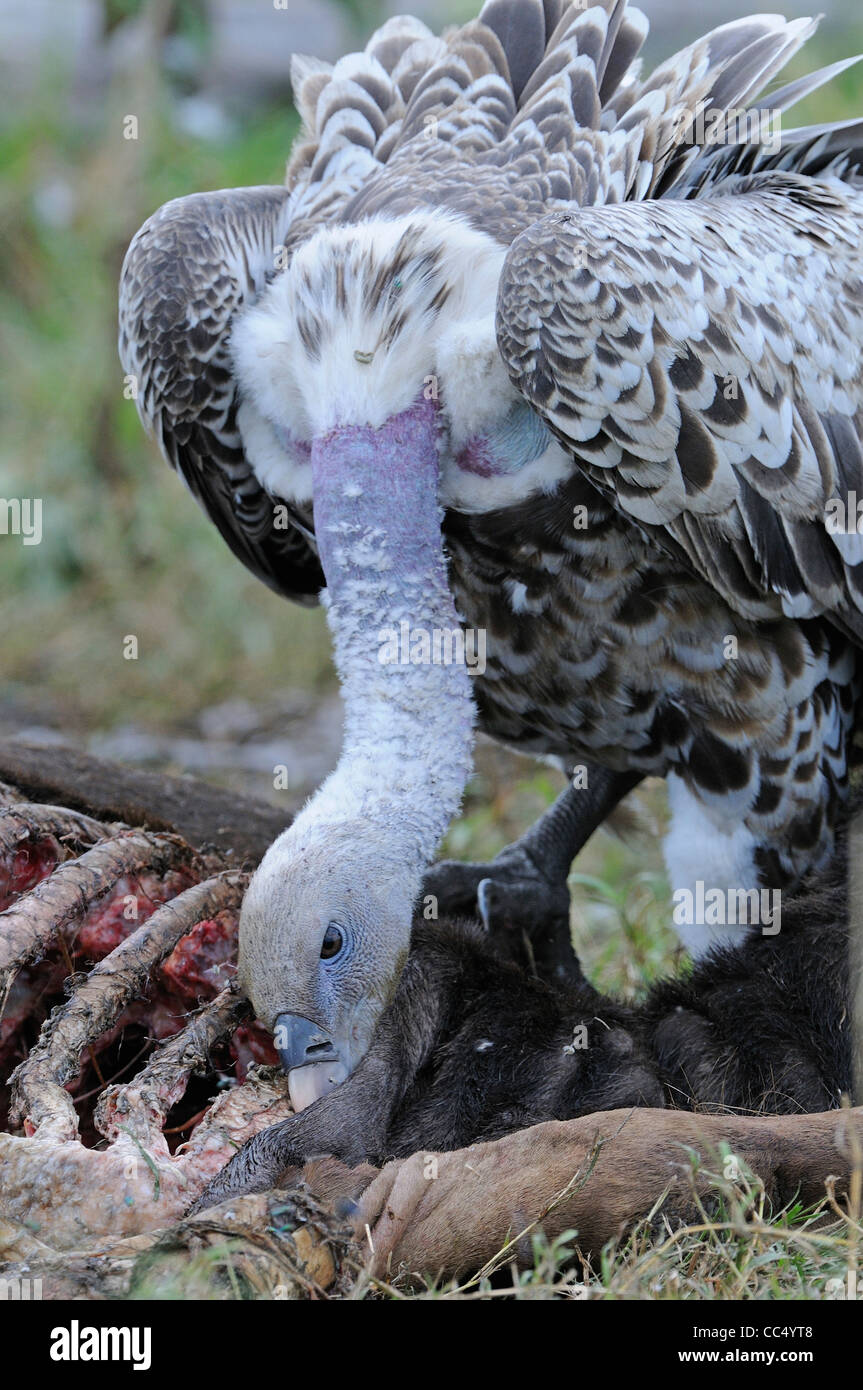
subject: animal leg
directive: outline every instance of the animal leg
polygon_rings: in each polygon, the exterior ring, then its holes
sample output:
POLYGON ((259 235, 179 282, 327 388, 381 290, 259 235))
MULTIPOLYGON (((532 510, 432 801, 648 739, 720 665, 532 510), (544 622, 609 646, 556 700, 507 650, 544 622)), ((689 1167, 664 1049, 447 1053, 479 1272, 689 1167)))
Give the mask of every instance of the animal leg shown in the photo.
POLYGON ((580 968, 571 943, 567 878, 572 861, 594 831, 628 791, 641 781, 641 774, 616 772, 591 764, 586 787, 568 786, 551 806, 518 841, 506 847, 491 863, 481 864, 445 860, 433 865, 426 875, 423 893, 436 895, 440 913, 478 912, 487 928, 516 961, 551 983, 566 984, 582 978, 580 968))
MULTIPOLYGON (((358 1195, 351 1220, 358 1240, 367 1245, 372 1273, 388 1279, 403 1265, 411 1272, 433 1271, 448 1279, 471 1273, 505 1252, 522 1267, 531 1267, 536 1256, 531 1236, 539 1226, 549 1239, 576 1228, 581 1252, 590 1257, 656 1209, 657 1223, 699 1220, 699 1205, 717 1192, 709 1174, 722 1171, 723 1155, 730 1149, 744 1169, 760 1179, 776 1208, 796 1198, 807 1205, 821 1201, 832 1182, 840 1202, 849 1189, 863 1133, 863 1110, 831 1111, 813 1115, 757 1116, 694 1115, 688 1112, 646 1109, 618 1109, 564 1121, 546 1122, 498 1140, 438 1154, 419 1153, 388 1164, 358 1195), (691 1152, 701 1154, 701 1163, 693 1168, 691 1152), (427 1176, 433 1159, 435 1180, 427 1176)), ((336 1199, 367 1179, 318 1165, 307 1172, 314 1195, 320 1200, 328 1189, 336 1199)))

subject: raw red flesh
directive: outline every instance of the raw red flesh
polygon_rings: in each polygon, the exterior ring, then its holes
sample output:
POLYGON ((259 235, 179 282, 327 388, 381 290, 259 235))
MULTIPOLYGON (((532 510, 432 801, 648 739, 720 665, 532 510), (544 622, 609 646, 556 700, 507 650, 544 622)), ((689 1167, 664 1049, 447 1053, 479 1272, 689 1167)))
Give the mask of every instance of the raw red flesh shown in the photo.
POLYGON ((200 922, 189 934, 182 938, 170 956, 162 964, 162 977, 184 998, 210 998, 226 986, 236 972, 236 918, 230 913, 220 913, 216 918, 200 922))
MULTIPOLYGON (((161 976, 180 997, 192 1001, 212 998, 227 985, 236 972, 236 920, 231 914, 223 913, 214 919, 203 921, 181 940, 162 966, 161 976)), ((249 1068, 254 1062, 274 1066, 278 1061, 270 1035, 259 1023, 241 1024, 228 1047, 235 1062, 237 1080, 244 1081, 249 1068)))
POLYGON ((100 960, 149 918, 158 907, 190 886, 197 879, 188 870, 172 870, 162 877, 154 874, 122 877, 107 896, 91 908, 75 934, 72 955, 83 954, 93 961, 100 960))
POLYGON ((51 836, 36 841, 26 840, 11 854, 0 857, 0 911, 5 910, 21 894, 29 891, 50 874, 65 854, 58 842, 51 836))
MULTIPOLYGON (((51 1008, 63 998, 63 984, 71 970, 87 970, 145 922, 158 907, 189 887, 196 879, 189 870, 173 870, 162 876, 150 873, 123 877, 102 900, 94 904, 66 941, 41 962, 21 971, 13 986, 0 1025, 0 1128, 5 1128, 8 1088, 1 1083, 30 1048, 51 1008)), ((66 1087, 73 1096, 100 1088, 96 1066, 109 1081, 110 1067, 103 1072, 98 1059, 107 1053, 111 1063, 126 1034, 162 1040, 181 1030, 194 1008, 215 997, 235 973, 237 919, 234 914, 226 912, 197 924, 178 944, 151 982, 147 998, 136 1002, 87 1050, 78 1075, 66 1087)), ((55 840, 47 838, 20 846, 5 865, 0 861, 0 895, 4 907, 49 875, 66 854, 55 840)), ((224 1070, 242 1083, 253 1063, 277 1064, 271 1036, 257 1022, 241 1026, 223 1051, 224 1070)), ((83 1134, 89 1136, 87 1120, 97 1097, 88 1098, 81 1112, 83 1134)), ((134 1070, 123 1074, 128 1080, 134 1070)))
POLYGON ((242 1024, 237 1028, 231 1041, 229 1050, 235 1061, 236 1076, 239 1082, 244 1081, 250 1067, 255 1064, 278 1065, 278 1058, 273 1043, 272 1037, 262 1025, 256 1022, 242 1024))

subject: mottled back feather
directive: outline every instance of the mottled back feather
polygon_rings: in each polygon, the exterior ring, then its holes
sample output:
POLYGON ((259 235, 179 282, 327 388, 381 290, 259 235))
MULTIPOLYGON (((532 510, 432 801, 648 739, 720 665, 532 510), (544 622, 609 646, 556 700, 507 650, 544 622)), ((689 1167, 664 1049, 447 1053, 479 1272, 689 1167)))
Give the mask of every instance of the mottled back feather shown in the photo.
MULTIPOLYGON (((841 177, 854 198, 863 150, 863 122, 785 133, 776 152, 751 144, 698 146, 693 122, 700 105, 758 109, 759 96, 815 29, 814 22, 761 15, 720 26, 642 78, 639 55, 648 23, 626 0, 603 0, 586 10, 566 0, 488 0, 477 20, 436 37, 417 18, 391 18, 359 52, 331 64, 296 57, 291 72, 303 126, 289 163, 285 193, 241 190, 177 201, 145 225, 129 249, 121 289, 121 353, 126 369, 140 378, 139 410, 171 463, 180 471, 240 557, 275 589, 307 600, 322 582, 307 516, 277 531, 274 505, 245 460, 228 348, 232 316, 255 297, 296 247, 324 224, 446 208, 513 248, 499 301, 501 348, 516 385, 573 451, 574 463, 631 522, 712 581, 743 612, 770 610, 776 600, 793 609, 828 612, 858 633, 858 557, 852 542, 844 553, 818 529, 818 511, 836 487, 863 487, 857 417, 844 398, 859 399, 856 249, 849 242, 856 209, 823 182, 841 177), (850 346, 847 370, 817 360, 804 318, 795 337, 766 302, 753 303, 742 270, 776 234, 784 239, 789 313, 803 300, 808 313, 823 303, 832 344, 850 346), (556 284, 548 278, 549 238, 591 248, 591 264, 556 284), (713 211, 737 227, 738 210, 749 222, 738 243, 710 237, 713 211), (728 403, 713 384, 731 373, 744 383, 741 401, 728 403), (832 260, 838 242, 845 258, 816 286, 810 267, 832 260), (698 289, 712 321, 694 326, 690 307, 698 289), (803 180, 820 179, 810 207, 803 180), (806 398, 807 372, 821 392, 806 398), (633 205, 616 222, 612 205, 633 205)), ((763 100, 785 108, 840 71, 842 63, 788 85, 763 100)))

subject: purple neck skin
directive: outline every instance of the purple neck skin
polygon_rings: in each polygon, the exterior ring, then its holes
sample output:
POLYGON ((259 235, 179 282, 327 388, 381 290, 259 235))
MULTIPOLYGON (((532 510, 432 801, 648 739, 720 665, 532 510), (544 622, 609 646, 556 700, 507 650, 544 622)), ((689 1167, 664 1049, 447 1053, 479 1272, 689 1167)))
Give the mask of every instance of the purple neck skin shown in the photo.
POLYGON ((419 878, 458 807, 472 764, 473 699, 465 663, 381 662, 381 652, 406 622, 412 632, 454 631, 460 626, 448 582, 442 544, 437 416, 434 402, 421 400, 380 427, 352 426, 337 429, 312 444, 315 531, 327 586, 329 615, 346 712, 343 750, 338 767, 301 817, 325 824, 358 817, 379 823, 384 851, 419 878))
MULTIPOLYGON (((333 600, 342 582, 369 579, 370 557, 355 551, 355 540, 362 533, 373 533, 381 538, 391 563, 387 566, 389 581, 403 573, 406 577, 433 572, 446 585, 440 526, 442 514, 437 498, 440 471, 436 403, 422 399, 406 411, 387 420, 379 429, 368 426, 344 426, 313 442, 311 451, 315 525, 321 562, 333 600)), ((450 599, 449 617, 456 613, 450 599)))

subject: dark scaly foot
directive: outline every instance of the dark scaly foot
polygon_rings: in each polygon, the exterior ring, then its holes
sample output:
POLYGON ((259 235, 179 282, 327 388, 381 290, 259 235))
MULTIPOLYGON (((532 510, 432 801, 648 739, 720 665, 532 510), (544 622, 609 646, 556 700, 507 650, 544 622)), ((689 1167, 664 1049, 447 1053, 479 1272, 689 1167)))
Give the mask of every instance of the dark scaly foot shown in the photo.
POLYGON ((572 861, 593 832, 628 791, 642 779, 639 774, 614 772, 592 764, 588 769, 587 786, 568 786, 551 806, 517 842, 505 847, 492 862, 481 864, 444 860, 430 867, 423 884, 423 895, 435 895, 440 914, 479 914, 490 934, 509 956, 541 978, 557 984, 570 984, 583 978, 571 941, 567 879, 572 861))

